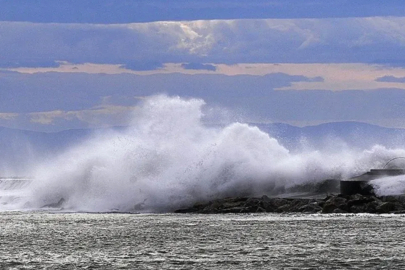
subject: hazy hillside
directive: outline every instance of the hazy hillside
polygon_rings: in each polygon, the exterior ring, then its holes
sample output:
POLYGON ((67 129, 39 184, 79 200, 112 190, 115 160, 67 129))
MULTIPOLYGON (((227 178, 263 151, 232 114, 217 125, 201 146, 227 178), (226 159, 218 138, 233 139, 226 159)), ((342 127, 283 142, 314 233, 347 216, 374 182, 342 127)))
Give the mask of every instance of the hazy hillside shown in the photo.
POLYGON ((333 123, 327 123, 314 126, 300 127, 277 123, 273 124, 264 124, 256 125, 261 129, 277 139, 288 148, 296 149, 304 146, 316 148, 328 147, 328 148, 344 144, 346 144, 350 147, 363 148, 369 148, 374 145, 379 144, 390 148, 395 147, 405 147, 405 129, 386 128, 374 125, 357 122, 337 122, 333 123))

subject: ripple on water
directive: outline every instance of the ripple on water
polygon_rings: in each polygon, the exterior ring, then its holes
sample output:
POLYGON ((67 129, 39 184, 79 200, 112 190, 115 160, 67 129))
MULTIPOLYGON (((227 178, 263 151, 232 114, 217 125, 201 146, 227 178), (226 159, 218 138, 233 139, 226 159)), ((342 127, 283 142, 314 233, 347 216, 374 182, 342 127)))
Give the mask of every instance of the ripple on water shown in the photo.
POLYGON ((40 268, 61 269, 91 268, 96 269, 112 268, 119 269, 321 269, 405 269, 405 248, 403 241, 405 216, 349 215, 273 215, 269 214, 257 215, 150 215, 62 213, 30 212, 2 212, 0 216, 0 229, 0 269, 36 269, 40 268))

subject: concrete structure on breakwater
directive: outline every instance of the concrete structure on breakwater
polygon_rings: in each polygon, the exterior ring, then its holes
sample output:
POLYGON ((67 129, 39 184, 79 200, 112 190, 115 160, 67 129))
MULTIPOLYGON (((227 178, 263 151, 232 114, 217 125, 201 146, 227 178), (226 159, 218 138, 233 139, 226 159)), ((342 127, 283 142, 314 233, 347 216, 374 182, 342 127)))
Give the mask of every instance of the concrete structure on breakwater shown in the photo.
POLYGON ((379 197, 375 195, 373 187, 370 181, 385 177, 389 177, 405 175, 405 169, 395 168, 391 166, 390 168, 378 169, 373 169, 361 175, 344 180, 336 179, 330 179, 322 181, 319 183, 297 187, 296 190, 307 191, 306 193, 292 193, 277 197, 270 198, 265 195, 259 198, 240 197, 219 199, 206 202, 198 202, 190 207, 176 210, 175 213, 204 213, 208 214, 221 213, 256 213, 263 212, 288 213, 292 212, 311 213, 391 213, 405 214, 405 196, 383 196, 379 197))
POLYGON ((394 176, 405 175, 405 169, 371 169, 370 171, 358 176, 351 178, 347 180, 340 180, 340 193, 344 195, 362 194, 363 195, 373 195, 374 193, 372 185, 371 186, 370 181, 385 177, 394 176))
POLYGON ((370 181, 385 177, 391 177, 396 176, 405 175, 404 165, 394 164, 399 160, 404 161, 405 157, 396 157, 389 160, 382 169, 373 169, 361 175, 345 180, 340 180, 340 194, 347 195, 361 194, 364 195, 374 195, 373 187, 370 183, 370 181))

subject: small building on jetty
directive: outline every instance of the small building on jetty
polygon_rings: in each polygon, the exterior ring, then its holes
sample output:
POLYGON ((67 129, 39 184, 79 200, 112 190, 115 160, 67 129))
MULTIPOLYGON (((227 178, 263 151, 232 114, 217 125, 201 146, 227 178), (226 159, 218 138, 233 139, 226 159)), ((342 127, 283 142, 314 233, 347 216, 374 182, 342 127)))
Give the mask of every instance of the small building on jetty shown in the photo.
POLYGON ((405 175, 405 169, 371 169, 371 170, 361 175, 351 178, 347 180, 340 180, 340 193, 344 195, 362 194, 363 195, 373 195, 374 193, 373 187, 370 183, 370 181, 385 177, 394 176, 405 175))

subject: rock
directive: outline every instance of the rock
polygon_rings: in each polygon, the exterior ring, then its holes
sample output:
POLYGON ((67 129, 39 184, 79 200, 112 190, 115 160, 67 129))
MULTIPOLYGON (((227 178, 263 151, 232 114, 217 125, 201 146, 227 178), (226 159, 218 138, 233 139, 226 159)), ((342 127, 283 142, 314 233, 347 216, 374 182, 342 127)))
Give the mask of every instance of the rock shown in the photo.
POLYGON ((248 213, 252 211, 248 211, 245 207, 232 207, 230 208, 225 208, 221 210, 221 213, 248 213))
POLYGON ((337 206, 333 204, 328 203, 324 205, 322 209, 322 213, 333 213, 334 210, 339 208, 337 206))
POLYGON ((269 202, 272 200, 266 195, 264 195, 259 199, 263 202, 269 202))
POLYGON ((364 205, 353 205, 349 208, 349 212, 352 213, 363 213, 367 212, 366 209, 366 205, 362 204, 364 205))
POLYGON ((405 210, 405 196, 383 196, 382 198, 381 196, 381 201, 384 202, 391 202, 395 204, 395 209, 396 211, 400 211, 405 210))
POLYGON ((366 196, 359 194, 353 194, 355 195, 351 195, 348 199, 348 203, 349 207, 353 206, 354 205, 359 205, 367 203, 373 200, 372 197, 373 196, 366 196))
POLYGON ((256 213, 265 213, 266 211, 264 208, 260 207, 259 206, 256 210, 256 213))
POLYGON ((337 196, 333 196, 328 198, 327 199, 322 209, 322 213, 332 213, 335 209, 339 208, 342 210, 347 211, 348 209, 347 203, 347 199, 337 196))
POLYGON ((261 207, 265 209, 267 213, 268 212, 277 212, 279 207, 290 204, 288 203, 290 202, 286 199, 280 198, 273 198, 271 199, 266 196, 268 198, 263 198, 265 199, 261 201, 261 207))
POLYGON ((397 196, 382 196, 381 199, 381 201, 386 202, 396 202, 399 200, 395 197, 397 196))
POLYGON ((61 208, 63 205, 65 201, 64 197, 63 199, 62 197, 58 202, 49 204, 42 206, 42 208, 61 208))
POLYGON ((348 212, 339 208, 337 208, 333 210, 332 213, 337 214, 344 213, 348 213, 348 212))
POLYGON ((197 210, 192 208, 180 208, 182 209, 177 209, 173 212, 175 213, 179 213, 183 214, 188 213, 192 213, 197 212, 197 210))
MULTIPOLYGON (((371 195, 353 194, 355 195, 331 195, 323 199, 276 198, 271 198, 264 196, 257 198, 238 197, 219 199, 207 202, 200 202, 195 204, 189 208, 181 209, 174 211, 177 213, 202 213, 206 214, 223 213, 257 213, 268 212, 287 213, 291 212, 314 213, 322 212, 323 213, 396 213, 405 212, 405 197, 392 196, 382 197, 381 198, 371 195)), ((60 207, 63 203, 63 201, 53 204, 51 204, 44 207, 60 207)))
POLYGON ((311 203, 306 205, 304 205, 299 208, 299 212, 308 213, 317 213, 322 211, 322 207, 316 202, 311 203))
POLYGON ((276 209, 277 214, 278 213, 291 212, 290 209, 291 206, 289 204, 285 204, 283 205, 282 205, 276 209))
POLYGON ((392 202, 384 202, 380 204, 376 207, 376 212, 379 213, 390 213, 391 211, 395 211, 395 204, 392 202))
POLYGON ((379 204, 377 201, 372 201, 368 203, 365 206, 365 212, 368 213, 376 213, 377 211, 376 209, 379 204))
POLYGON ((289 212, 301 212, 300 209, 300 208, 305 206, 309 204, 311 201, 312 200, 304 199, 290 199, 289 204, 289 212))
POLYGON ((398 202, 393 203, 395 204, 395 211, 405 211, 405 207, 402 203, 398 202))

